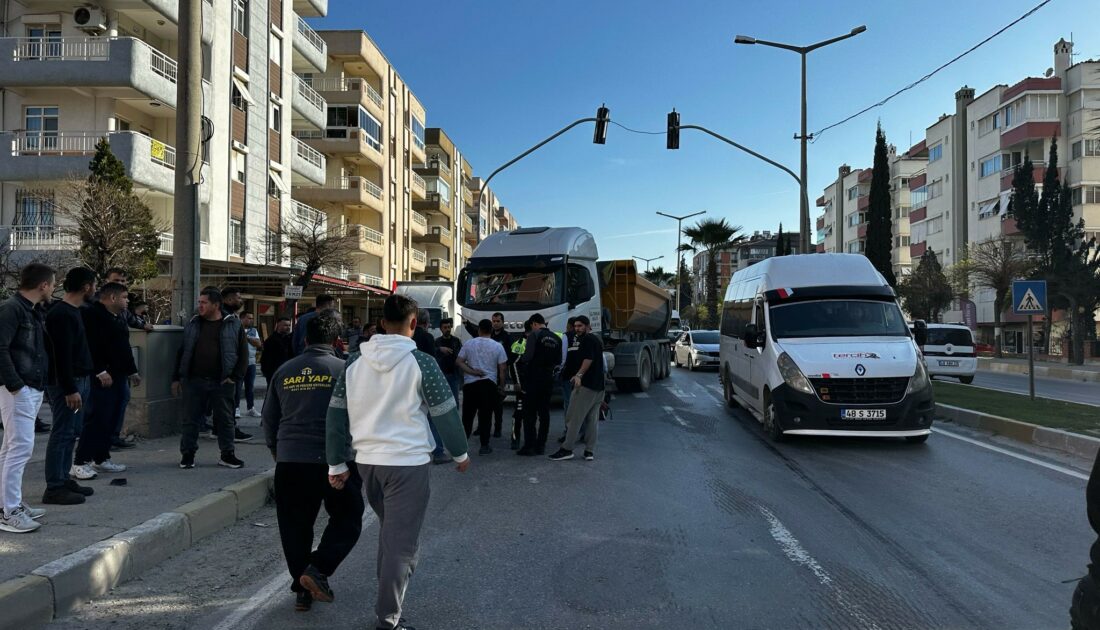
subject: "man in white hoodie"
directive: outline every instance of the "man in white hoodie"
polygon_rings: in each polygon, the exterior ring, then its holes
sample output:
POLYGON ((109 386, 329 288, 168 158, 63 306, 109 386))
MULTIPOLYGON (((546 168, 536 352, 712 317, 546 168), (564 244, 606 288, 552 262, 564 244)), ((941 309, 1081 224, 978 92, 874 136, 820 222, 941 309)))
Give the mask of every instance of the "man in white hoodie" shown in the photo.
POLYGON ((429 499, 432 452, 435 447, 429 422, 431 417, 445 447, 455 459, 459 473, 468 469, 467 440, 450 387, 433 357, 416 349, 412 336, 417 324, 417 302, 401 295, 391 295, 383 305, 383 321, 386 334, 373 337, 351 356, 334 389, 326 420, 326 452, 331 486, 340 490, 350 477, 348 451, 354 451, 354 461, 361 476, 367 500, 379 520, 377 575, 376 627, 380 630, 403 630, 402 605, 408 582, 416 566, 419 537, 429 499))

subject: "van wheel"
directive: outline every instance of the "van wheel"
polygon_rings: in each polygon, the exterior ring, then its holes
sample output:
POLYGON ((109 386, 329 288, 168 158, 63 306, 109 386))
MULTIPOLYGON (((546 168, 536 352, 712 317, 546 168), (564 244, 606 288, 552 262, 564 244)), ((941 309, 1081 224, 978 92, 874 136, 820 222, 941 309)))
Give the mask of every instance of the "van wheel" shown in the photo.
POLYGON ((770 400, 770 396, 766 396, 765 401, 763 422, 765 430, 769 437, 774 442, 782 442, 787 438, 780 428, 777 419, 777 414, 774 403, 770 400))
POLYGON ((693 357, 689 355, 688 360, 688 370, 693 373, 696 369, 696 367, 695 362, 693 357))
POLYGON ((910 436, 904 438, 907 443, 914 444, 921 444, 926 443, 929 437, 929 434, 925 434, 918 436, 910 436))
POLYGON ((730 407, 737 407, 739 406, 734 396, 729 373, 727 368, 722 379, 723 389, 723 396, 726 404, 730 407))
POLYGON ((959 381, 963 384, 970 384, 974 381, 974 376, 970 375, 972 376, 961 376, 959 381))

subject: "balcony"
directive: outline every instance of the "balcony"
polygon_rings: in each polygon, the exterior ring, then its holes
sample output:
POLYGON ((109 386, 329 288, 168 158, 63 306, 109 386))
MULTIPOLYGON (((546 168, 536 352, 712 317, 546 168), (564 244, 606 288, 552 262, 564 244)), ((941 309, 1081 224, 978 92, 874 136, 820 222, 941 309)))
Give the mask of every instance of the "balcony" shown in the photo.
POLYGON ((427 264, 427 256, 424 251, 412 248, 410 252, 410 270, 414 273, 422 273, 425 271, 427 264))
POLYGON ((293 5, 293 11, 299 15, 307 17, 323 17, 327 15, 328 9, 328 0, 294 0, 293 5))
POLYGON ((413 211, 411 214, 410 230, 414 237, 417 236, 422 236, 426 234, 428 230, 428 222, 426 217, 419 212, 413 211))
POLYGON ((1001 231, 1002 236, 1011 236, 1020 234, 1020 230, 1017 225, 1015 218, 1010 216, 1002 216, 1001 231))
POLYGON ((345 279, 371 286, 382 287, 383 279, 379 276, 371 274, 349 274, 344 277, 345 279))
POLYGON ((295 126, 304 123, 316 129, 325 129, 327 120, 327 104, 324 98, 306 82, 296 75, 294 79, 296 87, 292 100, 292 113, 295 126))
POLYGON ((146 101, 137 106, 146 114, 161 117, 172 117, 174 113, 163 108, 149 106, 148 100, 176 108, 177 62, 140 39, 129 37, 114 37, 0 38, 0 85, 7 87, 88 88, 116 88, 109 96, 121 99, 146 101))
POLYGON ((1061 123, 1057 121, 1037 121, 1033 122, 1025 122, 1010 128, 1003 132, 1000 138, 1000 147, 1004 149, 1033 140, 1045 140, 1061 135, 1061 123))
MULTIPOLYGON (((138 188, 168 195, 174 194, 174 172, 176 160, 176 149, 166 144, 137 132, 67 131, 63 132, 0 132, 0 181, 62 181, 76 177, 82 179, 86 176, 89 161, 95 152, 95 147, 99 140, 106 136, 113 152, 122 162, 126 173, 138 188)), ((203 201, 210 201, 210 185, 202 187, 200 194, 203 201)), ((208 165, 204 164, 203 169, 209 182, 208 165)))
POLYGON ((317 233, 327 233, 327 214, 297 200, 292 200, 292 218, 297 221, 299 229, 304 228, 309 230, 313 230, 317 233))
POLYGON ((474 232, 474 223, 472 218, 468 215, 464 215, 462 218, 462 226, 464 233, 474 232))
POLYGON ((826 217, 822 216, 817 218, 816 223, 816 230, 820 230, 824 229, 825 223, 825 218, 826 217))
POLYGON ((869 195, 859 196, 857 202, 857 209, 862 212, 867 210, 869 206, 869 195))
POLYGON ((323 154, 343 157, 355 163, 362 163, 369 161, 382 169, 386 166, 382 151, 382 143, 362 129, 357 127, 349 128, 329 128, 321 131, 309 130, 301 130, 293 131, 293 135, 304 141, 323 154))
POLYGON ((358 103, 364 106, 379 120, 387 120, 384 105, 384 100, 379 92, 367 79, 359 77, 313 77, 312 82, 312 87, 323 94, 328 102, 351 103, 358 103))
POLYGON ((466 242, 462 242, 462 256, 464 259, 468 259, 472 257, 473 253, 473 248, 470 243, 466 242))
POLYGON ((474 196, 472 191, 466 186, 462 186, 462 190, 463 200, 466 207, 472 207, 474 204, 474 196))
POLYGON ((357 242, 357 247, 358 251, 381 258, 385 255, 384 238, 382 233, 371 228, 362 225, 353 224, 344 226, 343 232, 346 236, 357 242))
POLYGON ((412 171, 410 181, 410 186, 414 199, 425 200, 427 197, 426 186, 426 182, 421 176, 412 171))
POLYGON ((174 237, 172 233, 162 232, 160 235, 160 242, 157 253, 160 255, 172 256, 174 253, 174 237))
POLYGON ((910 255, 912 260, 916 260, 923 256, 927 248, 927 241, 923 241, 918 243, 911 243, 910 248, 910 255))
POLYGON ((34 226, 11 226, 8 240, 8 246, 11 251, 39 251, 43 250, 66 251, 74 251, 80 248, 80 240, 77 234, 61 226, 49 225, 38 225, 34 226))
POLYGON ((431 226, 426 234, 414 237, 413 241, 417 243, 439 245, 445 247, 450 248, 452 243, 452 234, 449 229, 441 226, 431 226))
POLYGON ((432 258, 427 262, 429 263, 425 271, 426 274, 443 277, 449 280, 454 278, 453 277, 452 265, 449 259, 432 258))
POLYGON ((367 208, 380 213, 384 212, 383 200, 383 191, 377 184, 363 177, 339 177, 330 179, 321 187, 297 187, 293 189, 294 197, 308 203, 326 204, 332 204, 348 208, 367 208))
MULTIPOLYGON (((1015 167, 1009 167, 1002 170, 1000 186, 1000 190, 1011 190, 1015 171, 1015 167)), ((1033 176, 1035 183, 1041 185, 1045 176, 1046 168, 1046 161, 1033 161, 1033 176)), ((1060 168, 1060 174, 1065 174, 1063 173, 1060 168)))
POLYGON ((413 209, 422 212, 440 214, 449 218, 453 218, 453 210, 448 200, 444 200, 440 194, 436 192, 428 192, 426 200, 421 201, 417 200, 413 200, 413 209))
POLYGON ((917 222, 924 221, 927 217, 927 206, 922 206, 918 208, 913 208, 910 212, 909 216, 909 220, 910 226, 917 222))
POLYGON ((427 177, 438 177, 446 179, 449 183, 452 178, 452 172, 449 166, 445 163, 439 160, 430 160, 423 164, 414 164, 413 167, 420 175, 427 177))
POLYGON ((826 201, 824 196, 822 196, 816 199, 815 203, 816 207, 823 207, 826 205, 826 201))
POLYGON ((293 38, 293 69, 297 72, 325 72, 327 65, 327 43, 299 16, 295 16, 297 23, 297 32, 293 38))
POLYGON ((307 186, 311 184, 322 187, 326 181, 326 158, 319 152, 297 138, 292 138, 295 151, 292 160, 292 186, 307 186))
POLYGON ((857 238, 862 239, 866 238, 868 226, 868 222, 862 222, 857 227, 857 238))
POLYGON ((927 185, 927 171, 923 171, 909 178, 909 189, 912 191, 927 185))

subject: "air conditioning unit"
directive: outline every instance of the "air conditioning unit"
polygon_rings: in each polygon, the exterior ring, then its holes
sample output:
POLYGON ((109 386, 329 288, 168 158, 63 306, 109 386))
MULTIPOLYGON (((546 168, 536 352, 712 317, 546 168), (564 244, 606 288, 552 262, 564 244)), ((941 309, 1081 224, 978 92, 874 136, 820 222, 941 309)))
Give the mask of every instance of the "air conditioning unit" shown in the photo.
POLYGON ((91 33, 100 34, 106 31, 108 22, 106 14, 101 8, 84 6, 76 8, 73 12, 73 20, 77 29, 91 33))

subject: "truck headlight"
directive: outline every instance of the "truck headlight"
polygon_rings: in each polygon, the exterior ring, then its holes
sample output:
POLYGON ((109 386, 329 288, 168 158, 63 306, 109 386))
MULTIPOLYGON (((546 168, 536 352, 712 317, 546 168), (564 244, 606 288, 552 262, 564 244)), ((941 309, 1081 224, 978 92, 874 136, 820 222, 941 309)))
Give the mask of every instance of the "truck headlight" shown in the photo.
POLYGON ((916 364, 917 366, 914 374, 909 383, 907 394, 908 395, 923 391, 931 386, 930 380, 922 356, 918 355, 916 364))
POLYGON ((811 384, 788 354, 784 352, 778 357, 777 364, 779 370, 786 384, 797 391, 807 394, 815 394, 811 384))

